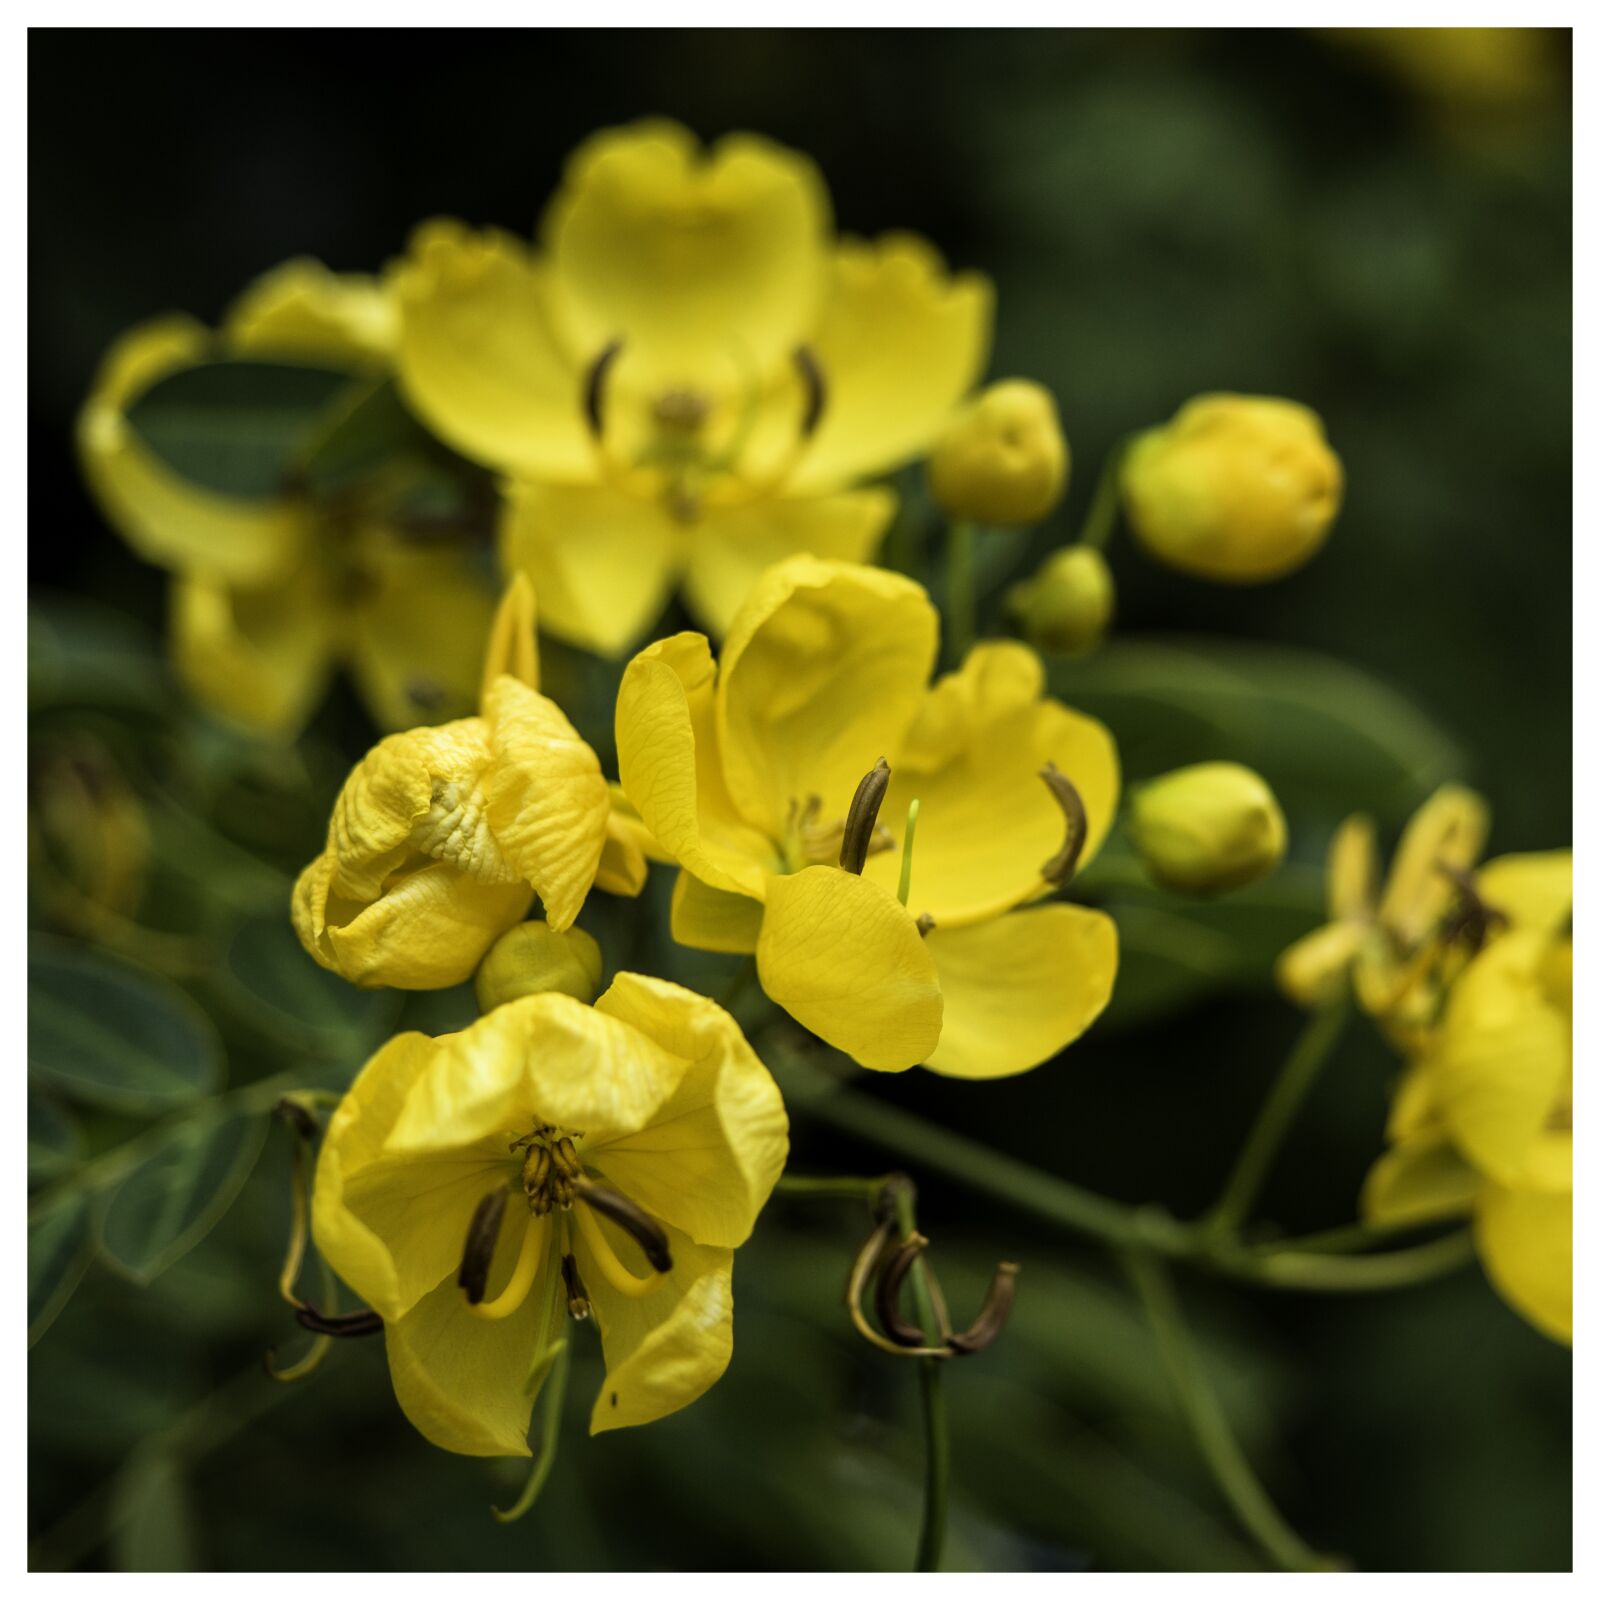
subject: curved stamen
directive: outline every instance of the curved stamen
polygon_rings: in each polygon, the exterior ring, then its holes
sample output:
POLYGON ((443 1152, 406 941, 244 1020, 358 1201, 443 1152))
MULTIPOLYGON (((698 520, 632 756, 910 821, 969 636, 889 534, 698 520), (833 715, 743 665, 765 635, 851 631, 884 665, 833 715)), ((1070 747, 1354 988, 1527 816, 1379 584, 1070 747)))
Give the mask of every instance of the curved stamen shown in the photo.
POLYGON ((919 1232, 911 1232, 884 1265, 878 1280, 875 1302, 880 1324, 893 1343, 909 1348, 922 1346, 929 1337, 923 1330, 903 1317, 898 1306, 905 1279, 912 1265, 927 1247, 929 1240, 919 1232))
POLYGON ((458 1285, 463 1289, 470 1304, 476 1305, 483 1300, 489 1274, 505 1211, 508 1191, 503 1186, 485 1195, 480 1201, 470 1222, 458 1275, 458 1285))
POLYGON ((948 1335, 947 1344, 959 1354, 977 1353, 993 1342, 1004 1328, 1015 1302, 1018 1264, 1000 1261, 992 1278, 982 1306, 972 1324, 962 1333, 948 1335))
POLYGON ((1073 875, 1087 839, 1088 819, 1081 796, 1075 785, 1051 762, 1047 762, 1039 775, 1065 814, 1066 835, 1061 849, 1040 867, 1041 875, 1049 882, 1059 887, 1064 886, 1073 875))
POLYGON ((622 349, 622 339, 613 339, 603 347, 586 373, 583 390, 583 410, 591 432, 597 441, 602 438, 604 431, 604 406, 605 384, 610 370, 622 349))
POLYGON ((672 1271, 672 1259, 666 1233, 660 1222, 619 1190, 609 1185, 580 1176, 574 1179, 572 1189, 573 1195, 612 1220, 635 1240, 656 1272, 664 1273, 672 1271))
POLYGON ((530 1293, 545 1252, 549 1223, 547 1219, 530 1215, 511 1275, 501 1293, 492 1301, 468 1304, 468 1310, 474 1315, 487 1320, 501 1320, 518 1310, 530 1293))
POLYGON ((620 1260, 605 1236, 594 1213, 588 1207, 577 1207, 573 1214, 594 1263, 611 1288, 628 1298, 641 1298, 657 1289, 664 1280, 660 1270, 646 1278, 636 1277, 620 1260))
POLYGON ((878 817, 890 780, 890 768, 885 758, 881 757, 860 781, 853 795, 844 824, 839 861, 842 870, 859 875, 862 871, 872 845, 878 817))
POLYGON ((793 360, 805 390, 805 402, 800 425, 800 437, 808 440, 819 425, 827 404, 828 390, 825 375, 813 349, 803 343, 794 350, 793 360))

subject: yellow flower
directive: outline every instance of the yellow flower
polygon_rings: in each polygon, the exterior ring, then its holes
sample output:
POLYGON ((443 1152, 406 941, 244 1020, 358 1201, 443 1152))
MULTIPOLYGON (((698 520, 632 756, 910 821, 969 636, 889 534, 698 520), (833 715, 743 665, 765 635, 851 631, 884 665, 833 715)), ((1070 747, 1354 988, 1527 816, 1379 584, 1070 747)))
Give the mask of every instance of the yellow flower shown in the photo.
POLYGON ((672 907, 673 936, 692 947, 754 954, 764 990, 805 1026, 870 1068, 899 1071, 919 1063, 955 1076, 988 1077, 1023 1071, 1049 1058, 1090 1024, 1108 999, 1117 961, 1115 927, 1102 913, 1062 903, 1028 906, 1054 888, 1063 836, 1063 810, 1039 774, 1050 762, 1070 779, 1087 817, 1079 861, 1091 857, 1114 817, 1119 780, 1115 745, 1103 725, 1042 696, 1043 672, 1034 653, 1012 642, 979 646, 959 670, 926 687, 937 649, 937 614, 920 587, 903 576, 797 556, 766 573, 735 619, 718 665, 703 635, 684 633, 643 649, 626 668, 616 710, 621 783, 660 850, 681 865, 672 907), (854 791, 881 757, 892 770, 874 825, 855 830, 866 861, 859 874, 839 866, 854 791), (907 904, 897 898, 911 802, 919 806, 907 904))
POLYGON ((312 1222, 317 1245, 335 1271, 382 1316, 395 1395, 408 1418, 434 1445, 467 1455, 528 1455, 526 1432, 540 1381, 570 1321, 594 1316, 607 1372, 591 1413, 591 1433, 652 1421, 691 1403, 720 1377, 732 1353, 732 1254, 748 1235, 787 1158, 787 1121, 778 1089, 731 1017, 710 1001, 660 980, 624 972, 592 1008, 564 994, 532 995, 498 1007, 462 1033, 436 1039, 412 1032, 395 1037, 369 1061, 331 1120, 316 1174, 312 1222))
POLYGON ((333 275, 316 262, 300 258, 265 274, 234 303, 217 335, 185 316, 161 317, 130 330, 108 353, 78 423, 78 445, 86 477, 107 516, 139 555, 171 572, 171 650, 187 690, 214 711, 255 731, 289 739, 301 730, 340 665, 350 670, 378 725, 396 729, 472 705, 478 655, 494 602, 464 546, 406 536, 379 487, 335 507, 289 484, 265 499, 230 498, 185 480, 148 448, 128 420, 128 411, 156 382, 217 359, 267 360, 349 373, 353 388, 383 380, 394 344, 397 318, 387 289, 371 278, 333 275))
POLYGON ((1154 556, 1182 571, 1217 582, 1251 584, 1282 577, 1307 562, 1325 540, 1342 501, 1342 463, 1329 447, 1317 415, 1301 404, 1274 398, 1211 393, 1187 402, 1169 423, 1142 434, 1129 448, 1121 472, 1124 506, 1134 534, 1154 556))
MULTIPOLYGON (((509 589, 491 636, 479 716, 385 737, 351 772, 334 806, 324 850, 302 873, 295 887, 291 914, 301 942, 317 962, 359 985, 431 990, 467 980, 497 938, 523 918, 537 893, 550 929, 567 931, 601 870, 612 807, 598 759, 555 704, 539 693, 531 590, 520 576, 509 589)), ((602 877, 603 886, 626 894, 638 888, 602 877)))
POLYGON ((1086 655, 1098 645, 1112 620, 1116 593, 1110 570, 1099 550, 1079 543, 1055 551, 1033 577, 1013 587, 1008 605, 1028 640, 1039 648, 1070 656, 1086 655))
POLYGON ((1058 504, 1066 488, 1070 457, 1052 394, 1041 385, 1027 380, 1009 380, 993 384, 963 406, 937 441, 928 459, 928 483, 935 499, 951 518, 1003 525, 1026 525, 1042 521, 1058 504))
POLYGON ((480 1011, 486 1012, 498 1006, 533 993, 560 992, 589 1004, 599 989, 603 964, 600 946, 587 932, 575 926, 558 933, 545 922, 536 920, 518 924, 498 939, 480 965, 473 981, 480 1011))
POLYGON ((1213 895, 1246 885, 1275 870, 1287 846, 1287 827, 1274 793, 1259 775, 1236 762, 1204 762, 1168 773, 1137 787, 1130 803, 1129 837, 1150 875, 1161 886, 1184 894, 1213 895))
POLYGON ((892 492, 853 486, 924 453, 987 360, 992 296, 986 280, 967 273, 951 279, 933 249, 910 235, 834 243, 826 188, 809 160, 755 136, 733 134, 705 153, 686 129, 659 120, 599 133, 578 149, 544 218, 538 252, 508 234, 437 220, 420 227, 398 275, 402 320, 398 367, 410 402, 445 440, 511 479, 501 535, 503 564, 533 577, 552 633, 612 656, 636 643, 681 577, 689 606, 719 636, 763 568, 796 551, 846 559, 868 559, 895 510, 892 492))

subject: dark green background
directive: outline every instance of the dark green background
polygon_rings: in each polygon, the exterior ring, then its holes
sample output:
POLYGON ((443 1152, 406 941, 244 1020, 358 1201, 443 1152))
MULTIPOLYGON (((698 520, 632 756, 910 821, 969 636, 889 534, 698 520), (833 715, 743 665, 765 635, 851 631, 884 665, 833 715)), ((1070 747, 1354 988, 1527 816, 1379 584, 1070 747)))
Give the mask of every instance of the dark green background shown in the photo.
MULTIPOLYGON (((595 127, 662 112, 708 136, 749 127, 809 151, 825 169, 842 229, 915 228, 998 285, 995 375, 1029 374, 1056 391, 1077 464, 1071 499, 1034 550, 1068 535, 1109 443, 1210 387, 1289 395, 1318 409, 1348 471, 1347 505, 1325 553, 1290 580, 1222 591, 1160 571, 1120 539, 1111 553, 1126 635, 1215 634, 1308 647, 1369 670, 1406 695, 1463 753, 1450 763, 1493 801, 1496 849, 1564 846, 1571 836, 1571 156, 1567 38, 1552 35, 1549 94, 1518 107, 1445 110, 1347 43, 1291 32, 1097 33, 31 33, 30 585, 90 595, 159 628, 163 582, 107 532, 78 483, 69 430, 101 350, 128 323, 170 308, 212 319, 250 276, 303 252, 345 271, 375 268, 434 212, 529 230, 570 149, 595 127)), ((316 1382, 284 1394, 249 1375, 261 1346, 290 1332, 271 1289, 284 1215, 280 1133, 243 1200, 200 1250, 142 1294, 96 1268, 30 1362, 30 1517, 40 1561, 294 1567, 903 1566, 914 1538, 918 1456, 912 1377, 846 1336, 835 1295, 861 1220, 847 1209, 775 1203, 738 1268, 737 1356, 726 1380, 689 1413, 631 1436, 581 1437, 595 1372, 580 1360, 561 1464, 542 1504, 519 1528, 499 1530, 482 1509, 516 1478, 430 1450, 394 1411, 376 1345, 341 1348, 316 1382), (186 1413, 180 1486, 143 1475, 136 1449, 186 1413)), ((1571 1562, 1570 1358, 1506 1311, 1474 1270, 1427 1290, 1367 1300, 1275 1298, 1184 1283, 1242 1432, 1283 1510, 1309 1540, 1369 1568, 1565 1568, 1571 1562)), ((1009 1567, 1237 1565, 1252 1559, 1189 1453, 1120 1282, 1099 1258, 940 1178, 923 1182, 924 1221, 963 1305, 996 1255, 1025 1263, 1017 1321, 1001 1346, 953 1373, 957 1562, 1009 1567)), ((1209 1201, 1296 1021, 1269 992, 1265 954, 1239 982, 1139 1028, 1131 1015, 1024 1079, 977 1088, 916 1075, 867 1087, 1080 1182, 1189 1213, 1209 1201)), ((1317 1090, 1262 1207, 1291 1232, 1345 1222, 1379 1139, 1392 1062, 1380 1044, 1357 1035, 1317 1090)), ((223 831, 264 833, 281 868, 316 849, 327 793, 368 738, 356 703, 341 693, 312 731, 305 789, 257 769, 241 778, 264 812, 216 806, 223 831)), ((796 1119, 797 1168, 872 1171, 891 1163, 796 1119)), ((1289 813, 1307 872, 1347 796, 1289 813)), ((141 731, 101 716, 97 732, 141 767, 141 731)), ((292 1064, 258 1045, 234 1049, 235 1078, 292 1064)), ((1393 828, 1415 795, 1351 794, 1393 828)), ((598 908, 592 924, 622 960, 621 918, 598 908)), ((1134 777, 1143 745, 1119 725, 1134 777)))

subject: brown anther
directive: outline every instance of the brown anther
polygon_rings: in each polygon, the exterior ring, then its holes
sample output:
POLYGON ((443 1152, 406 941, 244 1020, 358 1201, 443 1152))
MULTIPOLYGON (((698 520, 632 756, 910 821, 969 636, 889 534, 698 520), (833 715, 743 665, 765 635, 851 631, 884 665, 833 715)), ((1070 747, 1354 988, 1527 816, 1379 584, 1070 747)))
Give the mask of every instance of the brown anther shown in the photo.
POLYGON ((575 1320, 584 1320, 589 1316, 591 1307, 573 1255, 567 1253, 562 1256, 561 1270, 567 1296, 568 1314, 575 1320))
POLYGON ((470 1304, 477 1305, 483 1300, 505 1210, 508 1191, 502 1187, 484 1196, 476 1207, 468 1229, 457 1281, 470 1304))
POLYGON ((583 392, 583 410, 591 432, 597 440, 604 433, 604 392, 607 375, 622 349, 622 340, 613 339, 603 347, 589 368, 585 378, 583 392))
POLYGON ((935 929, 936 925, 935 919, 928 913, 924 912, 918 915, 916 922, 917 931, 924 938, 935 929))
POLYGON ((553 1160, 562 1173, 569 1177, 575 1178, 581 1176, 583 1170, 572 1139, 564 1136, 555 1145, 552 1152, 553 1160))
POLYGON ((710 400, 698 390, 680 387, 667 389, 657 396, 652 406, 652 419, 662 428, 679 433, 693 433, 702 426, 710 412, 710 400))
POLYGON ((1443 941, 1448 944, 1461 939, 1474 953, 1481 948, 1493 928, 1508 923, 1506 913, 1482 899, 1474 874, 1442 861, 1435 861, 1435 868, 1453 884, 1460 898, 1440 930, 1443 941))
POLYGON ((889 785, 891 773, 886 759, 880 757, 874 766, 860 781, 851 800, 844 825, 839 860, 840 869, 860 875, 870 852, 877 827, 877 817, 889 785))
POLYGON ((949 1335, 946 1343, 959 1354, 972 1354, 987 1348, 1000 1334, 1008 1320, 1015 1302, 1018 1264, 1010 1262, 1000 1262, 993 1275, 981 1309, 971 1325, 962 1333, 949 1335))
POLYGON ((927 1342, 928 1334, 900 1314, 899 1303, 906 1276, 913 1264, 928 1246, 929 1240, 919 1232, 911 1232, 883 1265, 878 1278, 875 1300, 875 1306, 882 1329, 895 1344, 907 1347, 920 1347, 927 1342))
POLYGON ((816 355, 810 346, 803 344, 796 348, 793 358, 798 373, 805 390, 805 402, 800 424, 800 436, 806 440, 815 432, 825 410, 828 396, 826 378, 816 355))
POLYGON ((543 1145, 535 1145, 528 1149, 521 1175, 522 1185, 530 1200, 534 1200, 546 1189, 552 1162, 551 1150, 543 1145))
POLYGON ((651 1267, 659 1273, 671 1272, 673 1264, 667 1235, 661 1223, 619 1190, 584 1176, 573 1181, 572 1190, 576 1197, 621 1227, 639 1245, 651 1267))
POLYGON ((375 1311, 369 1310, 326 1316, 313 1306, 307 1305, 295 1309, 296 1321, 309 1331, 334 1337, 359 1337, 381 1332, 383 1327, 382 1317, 375 1311))
POLYGON ((1041 866, 1040 871, 1045 880, 1060 888, 1071 879, 1083 851, 1088 832, 1088 818, 1081 796, 1075 785, 1051 762, 1047 762, 1039 775, 1065 814, 1066 833, 1062 848, 1041 866))

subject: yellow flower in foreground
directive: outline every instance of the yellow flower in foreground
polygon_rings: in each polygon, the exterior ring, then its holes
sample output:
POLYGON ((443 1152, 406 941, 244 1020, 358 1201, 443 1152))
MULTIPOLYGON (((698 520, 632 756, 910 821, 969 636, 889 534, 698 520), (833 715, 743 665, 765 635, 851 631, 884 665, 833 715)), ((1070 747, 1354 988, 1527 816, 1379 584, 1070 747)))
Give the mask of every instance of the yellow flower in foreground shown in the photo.
POLYGON ((1069 779, 1087 817, 1078 862, 1093 855, 1114 817, 1119 781, 1115 744, 1103 725, 1042 696, 1043 672, 1032 651, 1010 642, 979 646, 958 671, 926 685, 937 651, 937 612, 911 580, 874 569, 797 557, 767 572, 739 613, 717 664, 703 635, 684 633, 645 648, 627 667, 617 701, 617 739, 622 785, 659 848, 682 866, 672 902, 673 936, 698 949, 754 953, 764 990, 806 1027, 872 1069, 899 1070, 921 1063, 952 1076, 995 1077, 1040 1064, 1085 1030, 1108 1001, 1117 961, 1115 926, 1102 913, 1063 903, 1032 906, 1062 873, 1063 809, 1040 774, 1050 763, 1069 779), (875 824, 855 841, 867 855, 860 875, 839 866, 854 791, 882 757, 892 770, 875 824), (907 904, 897 898, 911 802, 919 804, 907 904))
POLYGON ((503 563, 534 578, 550 631, 588 648, 616 655, 638 641, 681 576, 689 606, 719 636, 764 567, 794 552, 866 560, 895 511, 892 492, 852 487, 923 453, 985 365, 990 334, 991 288, 974 274, 950 278, 932 247, 908 235, 835 243, 825 185, 807 159, 753 135, 730 135, 707 153, 684 128, 659 120, 596 134, 575 153, 544 219, 539 251, 509 235, 436 220, 418 229, 398 276, 402 321, 398 365, 409 400, 443 439, 512 479, 502 530, 503 563))
POLYGON ((291 912, 300 941, 318 962, 359 985, 431 989, 466 981, 499 936, 524 917, 536 893, 552 930, 568 930, 596 879, 613 892, 638 893, 643 859, 610 823, 611 799, 596 756, 555 704, 538 692, 532 594, 524 578, 513 583, 498 615, 484 674, 481 714, 437 727, 413 729, 384 738, 352 771, 335 804, 323 853, 303 871, 295 887, 291 912))
POLYGON ((592 1008, 564 994, 533 995, 499 1007, 462 1033, 435 1039, 413 1032, 394 1037, 366 1065, 330 1122, 317 1170, 313 1211, 315 1242, 335 1271, 383 1317, 395 1396, 419 1432, 442 1448, 473 1455, 528 1455, 526 1433, 540 1382, 571 1319, 596 1321, 607 1373, 591 1414, 591 1433, 648 1422, 686 1406, 719 1379, 732 1353, 732 1252, 748 1235, 787 1158, 787 1121, 778 1089, 731 1017, 710 1001, 658 979, 623 973, 592 1008))
POLYGON ((1455 980, 1425 1052, 1406 1070, 1388 1129, 1394 1143, 1371 1173, 1363 1197, 1365 1213, 1375 1221, 1409 1222, 1471 1214, 1480 1258, 1497 1289, 1514 1308, 1552 1338, 1572 1342, 1572 1227, 1571 856, 1567 851, 1492 860, 1476 877, 1476 891, 1494 914, 1486 945, 1455 980))
POLYGON ((325 505, 290 483, 263 499, 232 498, 191 483, 167 466, 138 436, 126 413, 152 386, 178 372, 221 359, 261 360, 349 373, 353 385, 383 379, 397 327, 392 300, 376 279, 333 275, 315 261, 289 261, 250 286, 229 311, 218 335, 184 315, 159 318, 132 329, 108 353, 78 423, 78 445, 86 477, 108 518, 139 555, 171 572, 171 650, 187 691, 214 711, 256 731, 289 739, 300 731, 339 666, 349 668, 378 725, 392 729, 470 708, 493 598, 464 546, 406 536, 376 483, 364 494, 325 505))

